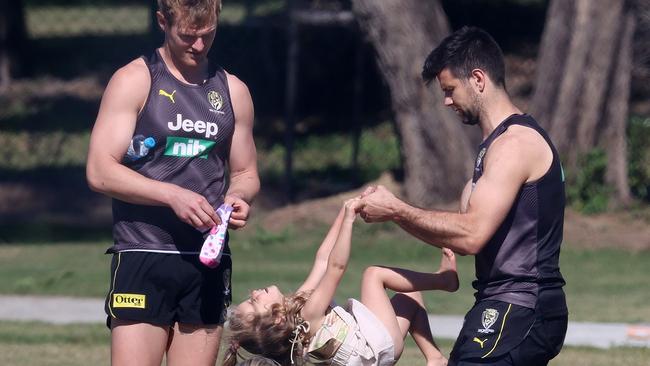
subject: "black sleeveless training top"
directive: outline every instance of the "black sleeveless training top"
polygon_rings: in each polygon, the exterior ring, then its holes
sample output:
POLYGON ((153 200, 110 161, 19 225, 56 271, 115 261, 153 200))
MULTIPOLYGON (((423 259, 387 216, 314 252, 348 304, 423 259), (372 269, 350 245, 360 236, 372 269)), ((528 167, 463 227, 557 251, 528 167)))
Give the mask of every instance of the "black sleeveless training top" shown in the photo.
MULTIPOLYGON (((155 180, 172 183, 203 195, 215 209, 222 203, 227 187, 226 177, 227 161, 234 128, 234 117, 226 75, 223 69, 217 67, 209 72, 210 77, 201 85, 192 85, 181 82, 171 74, 157 50, 149 57, 143 57, 151 75, 151 86, 146 103, 137 120, 134 134, 154 138, 157 144, 146 157, 127 165, 144 176, 155 180)), ((203 233, 191 226, 182 222, 170 207, 163 207, 132 204, 113 198, 113 230, 114 244, 108 252, 135 250, 180 253, 198 253, 203 242, 203 233)))
POLYGON ((565 283, 559 268, 559 256, 563 233, 564 211, 565 203, 564 176, 558 154, 549 137, 530 115, 511 115, 504 121, 480 144, 472 181, 474 185, 483 175, 483 159, 492 142, 512 125, 519 125, 535 129, 545 140, 553 152, 553 161, 548 171, 538 180, 524 184, 518 194, 508 214, 491 239, 475 258, 476 279, 472 285, 477 291, 475 295, 477 301, 484 300, 499 300, 530 308, 535 308, 542 290, 553 297, 551 306, 554 312, 566 312, 566 306, 562 287, 565 283))

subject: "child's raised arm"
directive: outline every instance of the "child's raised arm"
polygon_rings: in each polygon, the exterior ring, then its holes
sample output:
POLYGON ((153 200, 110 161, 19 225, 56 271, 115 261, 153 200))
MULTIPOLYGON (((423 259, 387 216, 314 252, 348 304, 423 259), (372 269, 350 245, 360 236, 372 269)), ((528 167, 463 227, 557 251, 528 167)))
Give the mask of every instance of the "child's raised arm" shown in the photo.
MULTIPOLYGON (((334 245, 330 252, 327 262, 325 272, 301 311, 302 317, 306 320, 319 322, 324 315, 334 296, 336 289, 340 282, 348 265, 351 243, 351 239, 353 223, 356 217, 356 209, 360 201, 358 197, 345 201, 343 212, 343 216, 334 245)), ((311 324, 315 326, 319 324, 311 324)))
POLYGON ((297 291, 300 292, 313 290, 318 284, 324 275, 327 265, 329 256, 338 236, 345 211, 345 206, 342 206, 336 218, 316 253, 312 269, 304 282, 297 291))

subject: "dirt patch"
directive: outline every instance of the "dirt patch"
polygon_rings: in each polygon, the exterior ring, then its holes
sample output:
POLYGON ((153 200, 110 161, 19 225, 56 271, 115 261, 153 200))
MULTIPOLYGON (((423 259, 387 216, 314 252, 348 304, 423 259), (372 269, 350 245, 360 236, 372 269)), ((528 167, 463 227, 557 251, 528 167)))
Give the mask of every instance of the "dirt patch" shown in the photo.
MULTIPOLYGON (((366 186, 359 188, 359 189, 338 194, 323 198, 311 200, 271 210, 263 214, 262 225, 268 230, 278 231, 290 224, 299 227, 311 227, 324 224, 330 224, 340 208, 343 201, 360 194, 366 186)), ((367 185, 378 184, 386 186, 389 190, 401 196, 401 186, 394 180, 390 174, 384 173, 379 179, 367 185)))
MULTIPOLYGON (((648 218, 622 211, 589 216, 567 209, 565 214, 564 237, 564 244, 572 247, 592 249, 611 248, 621 248, 632 251, 650 250, 650 223, 648 218)), ((267 230, 278 231, 290 224, 296 227, 307 228, 330 223, 335 216, 344 200, 359 194, 363 188, 324 198, 307 201, 298 204, 290 205, 269 211, 263 214, 262 224, 267 230)), ((400 184, 394 181, 390 175, 384 174, 378 181, 371 183, 385 185, 390 190, 400 196, 402 191, 400 184)), ((457 203, 441 208, 447 210, 455 210, 457 203)))
POLYGON ((565 243, 574 247, 587 248, 624 248, 633 251, 650 250, 650 224, 647 219, 636 217, 629 212, 618 212, 595 215, 582 215, 571 210, 567 210, 565 217, 564 236, 565 243))

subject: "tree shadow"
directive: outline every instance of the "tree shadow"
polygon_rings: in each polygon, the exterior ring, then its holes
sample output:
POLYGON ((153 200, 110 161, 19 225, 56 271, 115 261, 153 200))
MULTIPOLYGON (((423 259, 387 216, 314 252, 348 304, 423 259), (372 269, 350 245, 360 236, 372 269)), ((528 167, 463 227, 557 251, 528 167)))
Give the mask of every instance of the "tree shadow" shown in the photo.
POLYGON ((26 170, 22 171, 5 169, 0 170, 0 202, 0 241, 15 241, 30 238, 34 240, 40 238, 47 240, 77 240, 91 237, 90 233, 97 231, 110 233, 110 200, 106 197, 91 191, 87 186, 84 167, 52 167, 26 170))
POLYGON ((65 96, 61 97, 41 98, 30 98, 26 100, 16 101, 21 104, 13 107, 21 111, 15 113, 11 113, 2 120, 2 131, 18 132, 22 131, 29 132, 47 132, 62 131, 72 133, 77 132, 90 131, 96 117, 99 106, 99 100, 86 100, 70 96, 65 96))

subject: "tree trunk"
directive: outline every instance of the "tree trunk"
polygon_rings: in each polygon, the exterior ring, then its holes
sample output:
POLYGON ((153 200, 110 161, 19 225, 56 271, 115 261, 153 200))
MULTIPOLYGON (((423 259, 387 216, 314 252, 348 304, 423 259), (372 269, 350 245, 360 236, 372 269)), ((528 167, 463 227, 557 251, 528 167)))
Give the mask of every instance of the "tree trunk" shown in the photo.
POLYGON ((628 179, 628 168, 627 139, 626 135, 633 63, 633 37, 636 20, 634 15, 628 12, 622 20, 621 42, 616 53, 614 72, 609 100, 606 106, 605 118, 607 122, 607 126, 602 143, 605 144, 608 157, 608 168, 606 174, 606 182, 616 190, 618 197, 616 204, 628 205, 632 200, 628 179))
POLYGON ((535 92, 531 104, 531 113, 546 127, 562 156, 568 171, 573 172, 577 170, 578 157, 597 147, 603 148, 608 156, 606 179, 616 190, 615 203, 629 203, 630 195, 627 179, 625 132, 628 111, 634 19, 632 11, 625 0, 600 1, 584 0, 569 1, 553 0, 550 5, 540 51, 535 92))
MULTIPOLYGON (((353 10, 361 28, 374 47, 377 55, 377 63, 391 92, 391 102, 398 131, 400 135, 405 174, 405 192, 407 199, 417 205, 426 207, 436 203, 449 202, 457 199, 466 181, 470 176, 475 149, 468 134, 475 129, 464 127, 443 103, 442 94, 437 85, 425 86, 420 75, 424 61, 429 53, 449 32, 449 25, 439 1, 401 0, 352 0, 353 10)), ((478 128, 475 132, 478 138, 478 128)))

